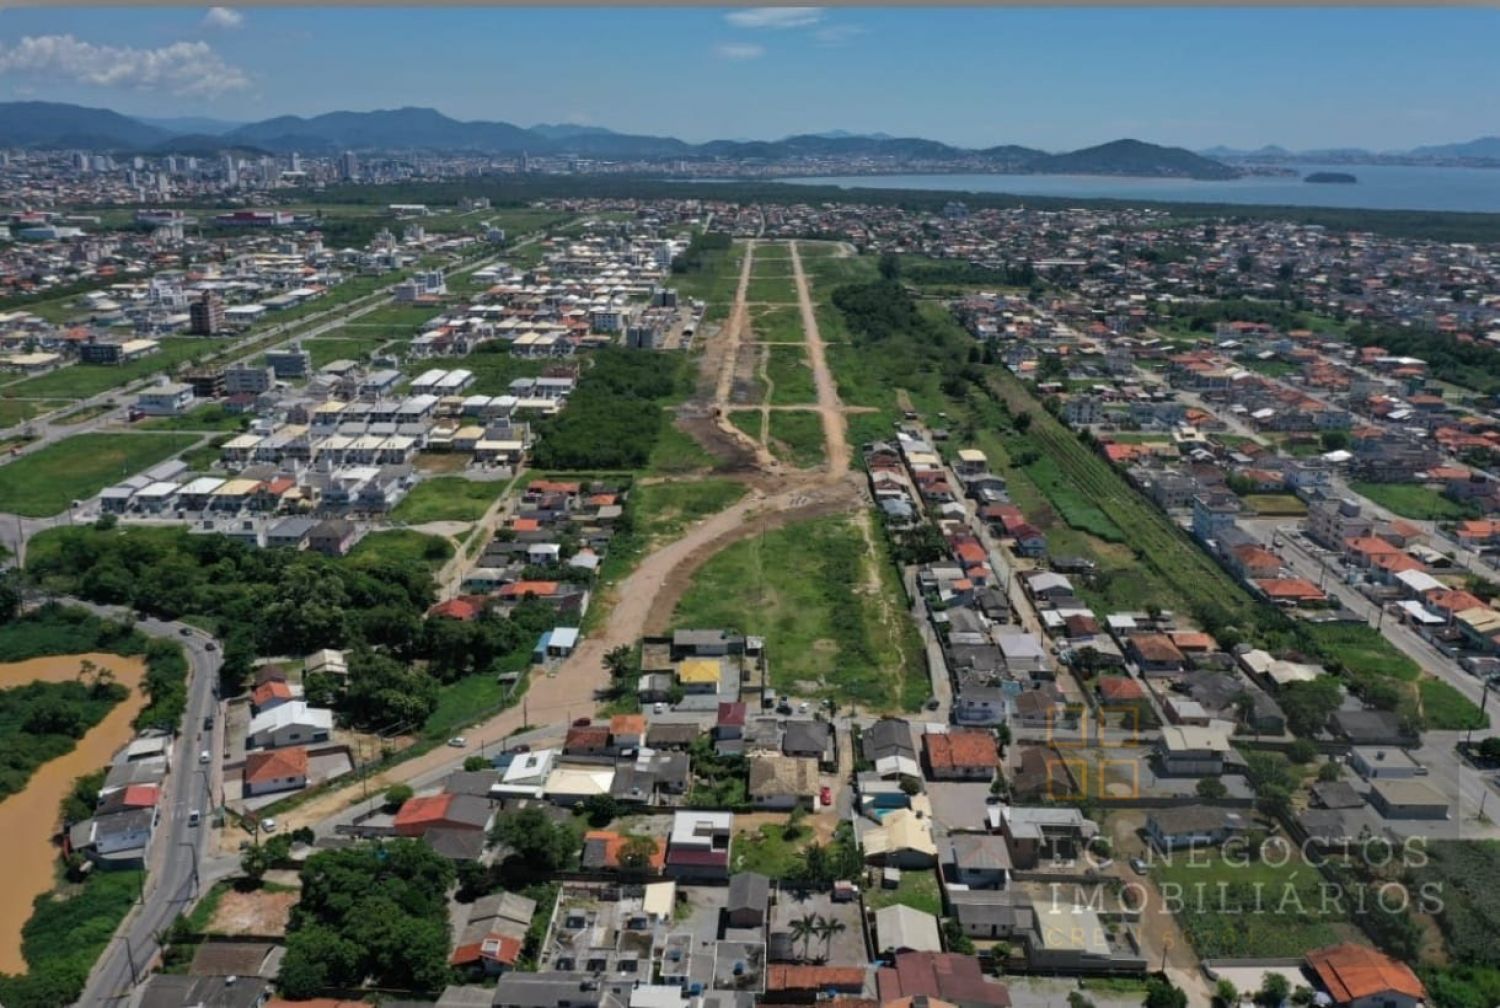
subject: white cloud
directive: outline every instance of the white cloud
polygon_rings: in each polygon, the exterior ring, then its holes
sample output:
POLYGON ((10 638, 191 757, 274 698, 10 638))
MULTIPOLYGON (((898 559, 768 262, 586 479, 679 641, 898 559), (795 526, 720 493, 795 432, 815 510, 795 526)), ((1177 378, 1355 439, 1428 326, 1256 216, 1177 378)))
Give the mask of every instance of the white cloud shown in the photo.
POLYGON ((813 32, 813 36, 817 43, 824 46, 836 46, 844 44, 867 31, 864 27, 850 24, 838 24, 824 27, 813 32))
POLYGON ((820 7, 755 7, 732 11, 725 15, 727 21, 735 27, 757 29, 782 29, 806 27, 820 22, 824 15, 824 9, 820 7))
POLYGON ((752 43, 722 43, 714 47, 714 52, 719 58, 728 60, 741 61, 759 58, 765 54, 764 46, 752 43))
POLYGON ((244 14, 230 7, 215 6, 208 9, 202 20, 202 26, 207 28, 224 29, 236 29, 242 26, 244 22, 244 14))
POLYGON ((205 42, 180 42, 154 49, 142 49, 91 44, 69 34, 23 37, 18 44, 0 49, 0 74, 19 74, 41 79, 116 88, 161 91, 184 95, 213 96, 250 87, 250 78, 244 71, 229 64, 205 42))

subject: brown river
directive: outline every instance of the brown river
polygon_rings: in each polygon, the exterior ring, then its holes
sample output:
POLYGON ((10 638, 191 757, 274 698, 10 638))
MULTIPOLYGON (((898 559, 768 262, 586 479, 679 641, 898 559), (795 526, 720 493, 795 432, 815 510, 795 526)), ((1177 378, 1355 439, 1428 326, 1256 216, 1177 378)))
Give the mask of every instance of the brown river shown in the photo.
POLYGON ((21 954, 21 929, 30 916, 34 898, 52 888, 58 851, 50 840, 58 821, 58 806, 75 779, 104 767, 119 747, 133 737, 132 721, 147 699, 138 688, 144 673, 144 658, 91 653, 66 656, 54 656, 0 665, 0 689, 38 681, 60 682, 75 678, 84 659, 115 672, 116 681, 130 688, 129 696, 92 728, 71 752, 42 765, 32 776, 25 790, 0 801, 0 837, 4 838, 5 871, 0 872, 0 973, 24 974, 27 966, 21 954))

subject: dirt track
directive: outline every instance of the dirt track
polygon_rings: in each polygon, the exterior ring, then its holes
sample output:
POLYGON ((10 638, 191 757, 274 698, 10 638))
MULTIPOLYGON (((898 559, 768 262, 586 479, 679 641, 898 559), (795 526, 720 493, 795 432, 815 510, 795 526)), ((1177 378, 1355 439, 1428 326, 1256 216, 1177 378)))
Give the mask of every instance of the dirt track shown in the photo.
MULTIPOLYGON (((730 445, 736 461, 747 465, 741 474, 752 490, 736 504, 695 524, 682 536, 646 556, 631 573, 608 593, 613 604, 603 628, 583 640, 573 654, 550 674, 533 673, 524 703, 466 731, 468 749, 495 745, 525 726, 564 722, 596 711, 598 694, 609 684, 602 658, 615 647, 634 644, 644 633, 668 629, 672 613, 697 571, 713 556, 740 540, 798 521, 856 510, 865 502, 861 480, 850 472, 845 413, 828 366, 796 244, 791 244, 793 267, 826 440, 827 468, 814 471, 787 471, 765 450, 729 423, 725 409, 733 389, 736 355, 749 320, 745 299, 755 247, 751 241, 743 263, 735 304, 723 329, 710 340, 700 361, 702 391, 712 390, 712 402, 688 403, 680 413, 680 425, 723 460, 730 445)), ((368 784, 370 793, 442 768, 455 759, 453 750, 440 748, 396 766, 368 784)), ((320 796, 285 817, 289 826, 312 824, 343 809, 364 792, 363 786, 353 786, 320 796)), ((482 522, 493 522, 497 507, 482 522)))

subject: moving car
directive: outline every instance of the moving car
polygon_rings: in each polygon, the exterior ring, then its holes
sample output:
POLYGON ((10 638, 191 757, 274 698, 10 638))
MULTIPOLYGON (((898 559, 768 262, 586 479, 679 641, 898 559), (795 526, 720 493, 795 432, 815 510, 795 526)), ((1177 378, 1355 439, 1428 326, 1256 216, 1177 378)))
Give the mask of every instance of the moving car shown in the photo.
POLYGON ((464 748, 467 744, 466 737, 461 736, 450 738, 447 743, 448 746, 456 748, 464 748))
POLYGON ((194 827, 198 825, 200 821, 200 810, 194 809, 189 812, 188 819, 188 824, 190 827, 194 827))
POLYGON ((205 749, 200 752, 199 761, 200 763, 205 765, 211 763, 212 759, 211 752, 205 749))
POLYGON ((827 806, 832 805, 832 796, 831 787, 824 785, 820 791, 820 800, 822 805, 827 806))

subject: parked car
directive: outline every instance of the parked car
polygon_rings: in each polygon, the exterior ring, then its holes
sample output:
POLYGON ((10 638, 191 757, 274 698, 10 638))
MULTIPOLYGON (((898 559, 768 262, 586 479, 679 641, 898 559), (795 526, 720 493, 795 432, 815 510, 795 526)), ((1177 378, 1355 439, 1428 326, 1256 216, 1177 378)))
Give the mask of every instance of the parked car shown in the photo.
POLYGON ((1129 861, 1129 866, 1136 874, 1141 875, 1147 874, 1147 865, 1140 857, 1132 857, 1129 861))
POLYGON ((214 719, 212 715, 208 716, 205 716, 203 720, 203 729, 206 731, 211 731, 214 726, 214 719))
POLYGON ((531 747, 525 743, 512 746, 507 750, 508 753, 515 754, 527 753, 531 751, 531 747))
POLYGON ((657 714, 661 714, 665 712, 668 706, 663 702, 656 702, 653 706, 653 713, 657 714))
POLYGON ((214 642, 210 641, 204 645, 206 651, 211 652, 217 651, 217 646, 214 642))
POLYGON ((263 832, 270 833, 274 833, 277 829, 277 821, 273 818, 268 818, 261 821, 260 827, 263 832))
POLYGON ((189 812, 188 821, 188 826, 193 827, 199 825, 200 819, 200 810, 194 809, 189 812))
POLYGON ((940 705, 939 699, 934 696, 929 698, 926 702, 925 706, 927 710, 937 710, 940 705))
POLYGON ((188 627, 182 627, 179 632, 183 636, 191 636, 191 629, 188 627))
POLYGON ((831 806, 833 802, 831 788, 825 785, 821 788, 819 797, 822 805, 827 806, 831 806))
POLYGON ((461 736, 450 738, 447 743, 448 746, 456 748, 464 748, 467 744, 466 737, 461 736))

